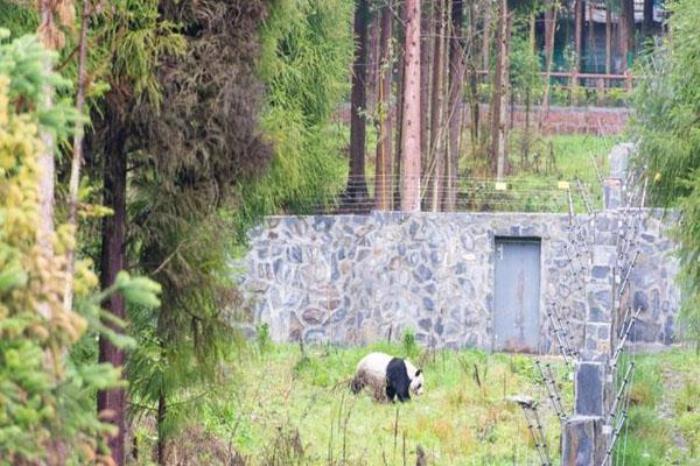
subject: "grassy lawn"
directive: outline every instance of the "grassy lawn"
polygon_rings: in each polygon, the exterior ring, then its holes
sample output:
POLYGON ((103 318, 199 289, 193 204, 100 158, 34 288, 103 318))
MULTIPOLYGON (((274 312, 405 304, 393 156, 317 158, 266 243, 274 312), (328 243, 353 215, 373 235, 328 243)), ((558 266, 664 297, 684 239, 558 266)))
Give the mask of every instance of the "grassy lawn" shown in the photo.
MULTIPOLYGON (((550 406, 531 357, 523 355, 489 354, 475 350, 424 352, 411 345, 380 344, 365 348, 311 347, 302 351, 299 346, 266 344, 262 348, 250 348, 241 354, 233 369, 231 383, 211 394, 192 419, 196 419, 173 443, 179 464, 229 464, 234 451, 245 465, 392 465, 415 464, 419 447, 431 465, 524 465, 541 464, 520 408, 506 398, 520 393, 540 400, 540 410, 553 464, 558 464, 560 423, 550 406), (353 396, 347 386, 357 361, 370 350, 379 350, 398 355, 407 355, 426 372, 426 393, 407 404, 382 404, 374 402, 369 393, 353 396)), ((631 396, 628 427, 619 438, 613 465, 699 465, 700 435, 700 360, 689 351, 674 351, 655 355, 633 356, 637 366, 631 396)), ((572 404, 571 375, 559 360, 550 357, 563 396, 565 409, 570 411, 572 404)), ((141 451, 150 451, 154 437, 152 424, 143 421, 138 428, 141 451)), ((142 458, 137 464, 153 464, 142 458)))
POLYGON ((618 463, 639 466, 676 465, 700 466, 700 357, 693 352, 677 350, 655 355, 630 356, 637 364, 631 395, 631 404, 629 412, 629 427, 626 438, 621 437, 617 453, 618 463))
MULTIPOLYGON (((244 376, 237 378, 238 386, 232 388, 231 397, 220 406, 212 405, 207 415, 209 427, 220 435, 230 435, 230 425, 235 424, 234 448, 254 464, 272 464, 275 456, 284 464, 392 464, 415 463, 418 444, 423 449, 430 464, 467 465, 529 464, 536 461, 537 455, 520 408, 505 399, 508 395, 523 394, 539 398, 544 395, 530 358, 518 355, 488 354, 478 351, 442 351, 432 354, 407 351, 414 354, 413 361, 425 369, 426 394, 406 404, 377 404, 367 392, 353 397, 347 386, 356 364, 370 349, 308 348, 304 357, 297 346, 274 346, 244 361, 238 369, 244 376), (303 457, 294 453, 296 443, 303 448, 303 457), (223 407, 230 415, 221 415, 223 407)), ((557 451, 559 423, 547 404, 543 409, 550 450, 557 451)), ((405 347, 378 345, 371 348, 406 355, 405 347)), ((557 362, 556 367, 565 387, 563 392, 570 393, 570 384, 557 362)))
MULTIPOLYGON (((517 130, 509 136, 509 175, 507 179, 507 191, 495 191, 489 162, 466 154, 462 162, 467 175, 461 182, 461 187, 474 201, 473 207, 479 210, 534 211, 565 212, 569 209, 567 195, 558 184, 562 181, 568 182, 572 193, 572 198, 575 210, 581 214, 587 211, 576 180, 580 180, 592 209, 602 209, 602 188, 599 177, 605 178, 609 170, 608 155, 611 149, 620 139, 616 137, 606 137, 590 135, 576 135, 530 136, 528 142, 527 158, 525 155, 524 142, 527 135, 517 130)), ((465 153, 472 154, 471 148, 467 148, 465 153)))

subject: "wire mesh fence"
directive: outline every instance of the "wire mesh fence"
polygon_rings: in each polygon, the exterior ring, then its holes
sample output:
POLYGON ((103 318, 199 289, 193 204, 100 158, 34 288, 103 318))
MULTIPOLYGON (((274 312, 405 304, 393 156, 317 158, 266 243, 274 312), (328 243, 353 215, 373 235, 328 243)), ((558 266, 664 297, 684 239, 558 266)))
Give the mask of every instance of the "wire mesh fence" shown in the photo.
MULTIPOLYGON (((587 205, 599 202, 602 197, 599 186, 591 186, 576 179, 569 180, 529 177, 514 177, 501 180, 460 175, 452 177, 447 176, 421 178, 419 185, 422 212, 525 212, 568 213, 572 208, 575 212, 584 213, 595 206, 587 205)), ((366 214, 376 210, 401 211, 401 179, 394 176, 378 180, 371 176, 349 177, 337 191, 324 197, 299 197, 293 206, 287 209, 287 214, 366 214)))

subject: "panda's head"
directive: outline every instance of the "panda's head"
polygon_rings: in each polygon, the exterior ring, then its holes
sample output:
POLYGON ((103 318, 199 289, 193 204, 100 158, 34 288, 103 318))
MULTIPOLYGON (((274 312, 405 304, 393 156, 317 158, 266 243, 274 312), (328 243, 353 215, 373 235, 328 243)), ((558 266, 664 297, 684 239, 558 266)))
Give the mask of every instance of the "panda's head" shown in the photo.
POLYGON ((423 394, 424 386, 424 381, 423 370, 415 368, 415 366, 407 360, 405 360, 407 374, 410 380, 410 390, 412 394, 418 396, 423 394))

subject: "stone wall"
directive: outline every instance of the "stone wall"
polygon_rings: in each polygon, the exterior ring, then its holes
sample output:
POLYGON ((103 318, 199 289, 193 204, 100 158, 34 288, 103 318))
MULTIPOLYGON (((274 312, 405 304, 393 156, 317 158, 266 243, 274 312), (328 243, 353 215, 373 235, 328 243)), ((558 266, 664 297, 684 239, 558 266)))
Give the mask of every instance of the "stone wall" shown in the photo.
MULTIPOLYGON (((554 352, 555 344, 546 314, 554 308, 571 331, 571 344, 577 348, 604 349, 610 340, 610 320, 604 313, 609 309, 618 215, 612 210, 582 220, 582 234, 594 239, 588 251, 571 251, 573 230, 567 215, 510 213, 374 213, 366 215, 271 217, 251 233, 249 254, 245 257, 243 283, 250 315, 249 332, 260 322, 268 323, 273 339, 280 341, 330 342, 341 345, 358 345, 389 338, 396 339, 407 329, 413 330, 421 344, 442 347, 474 347, 493 349, 494 337, 491 325, 494 296, 495 237, 541 238, 540 352, 554 352)), ((649 216, 640 237, 640 259, 630 281, 629 297, 645 309, 639 331, 633 334, 633 340, 672 343, 679 294, 673 281, 678 263, 669 255, 674 247, 665 235, 664 220, 649 216)))

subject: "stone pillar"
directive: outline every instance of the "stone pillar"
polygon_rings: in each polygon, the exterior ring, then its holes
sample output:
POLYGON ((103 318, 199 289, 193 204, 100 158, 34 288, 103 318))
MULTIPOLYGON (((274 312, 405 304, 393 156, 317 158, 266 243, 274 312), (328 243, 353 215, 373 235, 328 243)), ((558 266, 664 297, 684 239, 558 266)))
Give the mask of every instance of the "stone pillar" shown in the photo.
POLYGON ((605 447, 608 442, 602 441, 603 421, 600 416, 594 416, 575 415, 566 420, 563 438, 562 461, 562 466, 597 466, 601 465, 605 457, 605 447))
POLYGON ((609 430, 605 428, 605 416, 608 409, 608 402, 610 398, 610 383, 608 364, 607 360, 600 361, 582 361, 577 363, 575 368, 574 391, 574 415, 565 420, 562 442, 562 466, 599 466, 604 459, 610 439, 609 430))
POLYGON ((634 145, 631 143, 622 143, 614 146, 609 154, 610 174, 603 182, 604 209, 614 209, 620 207, 623 202, 623 195, 624 185, 627 174, 629 160, 634 150, 634 145))

